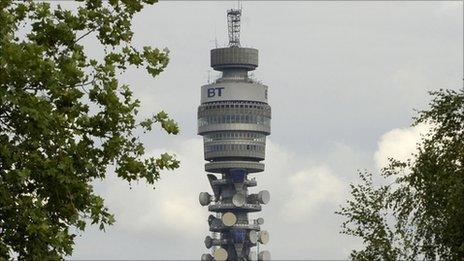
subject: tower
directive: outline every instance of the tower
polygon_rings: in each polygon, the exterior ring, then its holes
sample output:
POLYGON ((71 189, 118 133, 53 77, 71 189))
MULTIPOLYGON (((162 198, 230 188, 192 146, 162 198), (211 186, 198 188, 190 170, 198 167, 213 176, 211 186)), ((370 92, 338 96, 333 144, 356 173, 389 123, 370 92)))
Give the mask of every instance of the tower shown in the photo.
POLYGON ((268 87, 249 78, 248 72, 254 70, 258 65, 258 50, 253 48, 245 48, 240 46, 240 25, 241 9, 230 9, 227 13, 229 40, 229 46, 224 48, 216 48, 211 50, 211 66, 214 70, 222 72, 222 76, 212 83, 201 87, 201 104, 198 109, 198 134, 203 136, 204 146, 205 168, 213 193, 201 192, 199 196, 201 206, 208 206, 209 211, 215 213, 208 216, 208 221, 212 235, 205 238, 205 246, 212 249, 212 254, 203 254, 201 260, 269 260, 271 254, 267 251, 255 252, 251 249, 260 244, 266 244, 270 238, 267 231, 260 229, 264 222, 263 218, 252 219, 249 214, 261 211, 262 205, 267 204, 270 198, 270 193, 266 190, 252 192, 252 188, 257 186, 256 178, 250 177, 256 173, 263 172, 265 155, 266 136, 270 134, 271 108, 268 103, 267 91, 268 87))

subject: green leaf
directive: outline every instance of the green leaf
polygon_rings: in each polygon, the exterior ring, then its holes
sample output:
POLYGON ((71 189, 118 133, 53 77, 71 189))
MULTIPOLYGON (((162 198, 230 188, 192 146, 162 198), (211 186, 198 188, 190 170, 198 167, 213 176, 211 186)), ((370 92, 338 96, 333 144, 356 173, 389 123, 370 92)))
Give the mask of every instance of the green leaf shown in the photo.
POLYGON ((151 0, 82 0, 76 10, 69 10, 59 5, 36 1, 0 1, 0 114, 0 236, 0 259, 30 259, 37 260, 60 259, 72 253, 76 230, 84 230, 89 222, 104 230, 116 220, 104 203, 104 199, 96 194, 91 185, 94 180, 106 178, 109 167, 115 166, 117 176, 126 181, 143 180, 151 184, 160 178, 160 169, 173 170, 180 164, 172 155, 162 154, 158 159, 146 157, 144 147, 136 133, 139 126, 150 132, 153 123, 158 122, 166 132, 176 134, 179 130, 178 126, 164 111, 138 124, 135 117, 141 104, 133 95, 132 88, 120 80, 128 68, 144 66, 153 78, 165 69, 169 61, 168 51, 146 46, 140 51, 130 44, 133 34, 131 27, 133 16, 155 1, 151 0), (92 48, 104 50, 104 58, 93 57, 81 43, 86 38, 96 38, 98 44, 92 48))

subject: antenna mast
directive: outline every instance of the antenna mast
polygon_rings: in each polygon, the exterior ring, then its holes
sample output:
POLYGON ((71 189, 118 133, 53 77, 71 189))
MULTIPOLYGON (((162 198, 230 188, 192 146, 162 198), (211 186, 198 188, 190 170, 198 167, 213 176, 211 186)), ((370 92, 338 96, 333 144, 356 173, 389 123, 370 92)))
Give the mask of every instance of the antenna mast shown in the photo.
POLYGON ((242 11, 241 8, 239 9, 231 9, 227 11, 228 28, 229 42, 229 46, 231 47, 235 46, 236 47, 240 47, 240 29, 241 15, 242 11))

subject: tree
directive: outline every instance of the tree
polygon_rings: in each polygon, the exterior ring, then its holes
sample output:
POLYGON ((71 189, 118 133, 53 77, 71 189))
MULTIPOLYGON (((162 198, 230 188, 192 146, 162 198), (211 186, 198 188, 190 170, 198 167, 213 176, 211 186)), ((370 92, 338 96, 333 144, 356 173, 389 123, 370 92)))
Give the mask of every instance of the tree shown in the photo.
POLYGON ((174 134, 178 132, 178 125, 163 111, 143 121, 138 121, 136 117, 140 102, 132 97, 131 87, 119 82, 118 78, 129 66, 142 67, 154 77, 163 71, 168 63, 168 51, 149 47, 138 49, 131 44, 131 19, 146 6, 154 4, 157 0, 81 0, 76 10, 67 10, 58 5, 44 2, 0 0, 0 224, 0 260, 15 257, 30 259, 60 258, 72 253, 75 235, 72 231, 85 229, 86 223, 97 224, 102 229, 114 222, 114 217, 104 205, 104 200, 93 191, 92 182, 106 177, 108 167, 113 166, 118 177, 126 181, 144 180, 152 185, 160 176, 160 169, 176 169, 180 164, 173 156, 165 153, 157 158, 145 157, 144 146, 135 131, 150 131, 154 123, 159 123, 167 133, 174 134), (81 40, 86 37, 96 37, 104 54, 103 58, 88 57, 81 40))
POLYGON ((429 259, 464 260, 464 91, 442 90, 430 93, 433 97, 428 110, 419 112, 419 116, 415 120, 414 125, 427 122, 431 127, 430 131, 423 137, 411 159, 405 162, 391 159, 389 165, 381 170, 382 185, 374 185, 372 172, 360 172, 361 184, 350 184, 352 197, 337 213, 347 218, 342 225, 342 233, 361 238, 366 247, 359 251, 353 250, 350 257, 357 260, 391 260, 406 259, 411 260, 420 258, 429 259))

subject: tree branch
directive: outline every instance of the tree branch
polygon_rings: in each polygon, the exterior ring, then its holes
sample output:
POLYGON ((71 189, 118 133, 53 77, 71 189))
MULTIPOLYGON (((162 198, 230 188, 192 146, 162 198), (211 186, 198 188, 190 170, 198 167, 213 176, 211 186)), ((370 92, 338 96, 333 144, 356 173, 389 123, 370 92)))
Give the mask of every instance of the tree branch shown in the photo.
POLYGON ((75 40, 74 43, 75 44, 79 41, 87 36, 91 33, 95 31, 96 29, 97 28, 92 28, 94 29, 90 30, 75 40))

